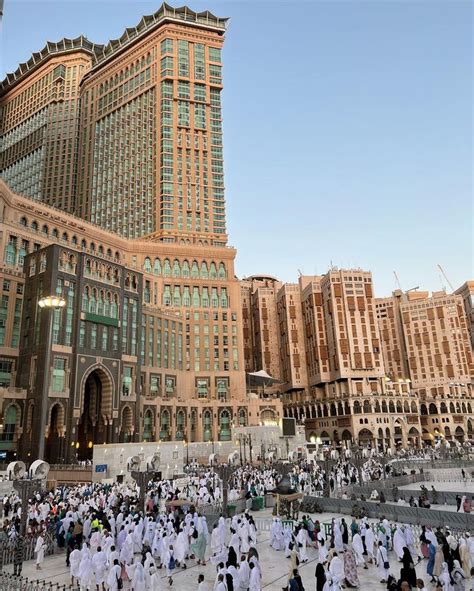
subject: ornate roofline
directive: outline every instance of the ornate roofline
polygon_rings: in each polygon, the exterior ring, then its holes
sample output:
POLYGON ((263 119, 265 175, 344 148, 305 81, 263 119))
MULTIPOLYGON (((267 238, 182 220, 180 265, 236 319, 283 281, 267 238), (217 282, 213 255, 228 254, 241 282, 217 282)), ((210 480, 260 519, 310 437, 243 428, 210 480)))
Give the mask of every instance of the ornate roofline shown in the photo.
POLYGON ((0 95, 9 90, 22 80, 26 75, 35 70, 45 63, 51 56, 64 54, 81 50, 93 56, 96 51, 101 51, 103 46, 92 43, 84 36, 82 35, 74 39, 64 38, 57 42, 47 42, 43 49, 39 52, 35 52, 27 62, 21 63, 15 72, 8 73, 3 81, 0 82, 0 95))
POLYGON ((208 29, 223 34, 227 28, 228 18, 217 17, 209 11, 205 11, 197 13, 188 7, 184 6, 177 8, 171 6, 164 2, 156 12, 150 15, 145 15, 135 27, 126 28, 124 32, 120 38, 111 40, 104 46, 94 52, 93 69, 100 64, 110 59, 130 44, 138 39, 144 34, 166 22, 172 21, 208 29))
POLYGON ((12 88, 28 74, 42 65, 52 56, 82 50, 92 56, 93 68, 107 61, 146 33, 166 22, 177 22, 214 31, 223 34, 227 28, 228 18, 220 18, 208 11, 196 12, 185 6, 176 8, 164 3, 154 14, 144 16, 136 26, 126 29, 120 38, 111 40, 106 45, 94 44, 82 35, 74 39, 64 38, 57 42, 47 42, 44 48, 39 52, 35 52, 27 62, 21 63, 15 72, 8 73, 4 80, 0 82, 0 96, 12 88))

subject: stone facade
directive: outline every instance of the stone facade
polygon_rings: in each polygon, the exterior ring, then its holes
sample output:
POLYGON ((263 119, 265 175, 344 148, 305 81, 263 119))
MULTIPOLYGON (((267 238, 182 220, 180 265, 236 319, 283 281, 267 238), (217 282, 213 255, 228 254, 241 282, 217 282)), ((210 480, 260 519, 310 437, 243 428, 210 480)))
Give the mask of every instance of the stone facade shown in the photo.
POLYGON ((375 299, 371 272, 356 270, 331 270, 325 276, 300 277, 299 284, 284 285, 275 278, 264 276, 250 277, 241 281, 244 337, 244 356, 247 370, 254 371, 264 370, 282 382, 269 390, 282 398, 285 414, 305 424, 308 440, 320 437, 324 442, 349 445, 355 440, 361 444, 369 443, 382 448, 411 444, 420 445, 442 436, 463 440, 473 434, 472 352, 467 332, 467 323, 461 295, 434 294, 431 299, 426 292, 395 292, 392 298, 375 299), (424 332, 417 327, 419 307, 425 309, 424 332), (431 377, 422 372, 422 367, 433 364, 431 377))

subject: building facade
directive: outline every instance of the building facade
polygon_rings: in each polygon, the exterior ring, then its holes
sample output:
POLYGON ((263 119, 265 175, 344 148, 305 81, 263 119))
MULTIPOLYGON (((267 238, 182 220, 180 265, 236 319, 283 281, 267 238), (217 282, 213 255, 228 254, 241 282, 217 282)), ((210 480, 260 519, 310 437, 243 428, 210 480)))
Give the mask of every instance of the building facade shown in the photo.
POLYGON ((472 346, 474 349, 474 281, 466 281, 461 287, 457 289, 454 293, 461 296, 463 299, 464 306, 467 319, 467 325, 470 336, 472 346))
MULTIPOLYGON (((106 46, 93 45, 84 38, 50 44, 0 84, 2 151, 0 158, 0 186, 4 287, 0 325, 0 344, 5 423, 9 447, 22 438, 28 452, 39 434, 36 422, 28 420, 28 408, 38 400, 43 375, 38 371, 34 383, 28 380, 36 359, 43 355, 44 340, 25 343, 21 318, 26 290, 30 294, 29 323, 37 324, 31 313, 43 289, 61 290, 65 280, 59 261, 73 256, 80 282, 75 285, 72 320, 63 314, 61 322, 72 322, 71 345, 54 342, 50 378, 64 366, 66 385, 61 397, 70 401, 52 412, 52 404, 59 394, 49 388, 49 431, 65 432, 65 442, 48 445, 57 455, 74 447, 85 457, 84 442, 153 439, 230 440, 232 425, 253 425, 282 418, 279 400, 265 401, 246 393, 239 280, 234 277, 235 250, 227 245, 223 172, 221 107, 222 73, 221 49, 227 20, 185 8, 175 9, 165 5, 106 46), (125 291, 106 289, 108 268, 116 269, 121 279, 133 275, 138 294, 132 298, 125 291), (38 256, 46 256, 49 270, 41 281, 24 266, 38 256), (120 297, 117 318, 110 319, 103 311, 109 297, 120 297), (107 392, 112 383, 112 400, 99 405, 96 392, 107 392), (56 356, 57 347, 70 347, 62 355, 56 356)), ((39 331, 44 337, 45 323, 41 319, 39 331)))
POLYGON ((404 381, 410 383, 410 389, 419 401, 423 439, 427 441, 441 437, 462 439, 473 436, 474 426, 472 391, 472 347, 469 335, 467 319, 462 296, 443 292, 434 292, 431 297, 428 292, 402 292, 398 289, 391 298, 377 299, 377 314, 384 337, 383 346, 389 380, 397 382, 404 381))
POLYGON ((320 438, 327 443, 351 445, 353 441, 382 448, 430 443, 441 436, 461 440, 472 438, 473 418, 471 347, 467 335, 467 322, 460 295, 437 294, 431 299, 426 292, 395 292, 392 298, 375 299, 371 272, 356 270, 331 270, 323 276, 301 276, 298 284, 283 285, 274 278, 258 276, 241 281, 246 369, 253 371, 264 370, 282 382, 271 389, 282 398, 285 414, 304 423, 308 440, 320 438), (423 334, 418 329, 419 306, 427 309, 423 334), (429 367, 430 376, 423 369, 429 367))

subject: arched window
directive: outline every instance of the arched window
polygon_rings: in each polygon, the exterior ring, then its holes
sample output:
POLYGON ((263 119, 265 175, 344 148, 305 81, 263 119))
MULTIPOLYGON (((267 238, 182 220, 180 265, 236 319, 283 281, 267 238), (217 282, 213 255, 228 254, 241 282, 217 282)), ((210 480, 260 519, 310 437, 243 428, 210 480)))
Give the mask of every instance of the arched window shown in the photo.
POLYGON ((227 275, 225 265, 222 261, 219 265, 219 270, 218 274, 220 279, 225 279, 227 275))
POLYGON ((217 270, 215 262, 211 262, 210 264, 209 277, 213 279, 217 278, 217 270))
POLYGON ((189 262, 186 260, 184 260, 182 264, 181 273, 182 277, 185 278, 189 278, 190 274, 189 262))
POLYGON ((173 306, 176 307, 181 307, 181 299, 180 288, 179 286, 175 286, 174 288, 173 295, 173 306))
POLYGON ((197 287, 193 287, 192 306, 195 307, 200 307, 200 299, 199 288, 197 287))
POLYGON ((202 415, 203 419, 203 439, 204 441, 208 441, 212 439, 212 414, 210 410, 205 410, 202 415))
POLYGON ((166 258, 164 261, 163 270, 163 276, 166 277, 170 277, 171 275, 171 267, 169 259, 166 258))
POLYGON ((73 245, 77 245, 78 243, 77 235, 76 237, 74 234, 71 240, 71 241, 73 245))
POLYGON ((185 429, 185 412, 181 409, 177 411, 176 416, 176 439, 178 440, 182 440, 184 439, 185 429))
POLYGON ((219 427, 220 425, 219 434, 219 440, 224 441, 231 441, 231 435, 230 422, 231 418, 228 410, 225 409, 220 412, 219 419, 219 427))
POLYGON ((247 411, 244 409, 242 407, 239 411, 239 425, 242 427, 247 426, 247 411))
POLYGON ((9 406, 5 415, 4 425, 4 429, 1 438, 4 441, 14 441, 16 432, 17 425, 17 421, 19 417, 18 408, 13 404, 9 406))
POLYGON ((203 279, 208 279, 209 276, 207 264, 204 260, 201 265, 200 276, 203 279))
POLYGON ((110 314, 112 318, 118 318, 118 310, 117 295, 114 295, 113 300, 111 303, 111 305, 110 314))
POLYGON ((97 313, 96 312, 97 306, 96 301, 97 303, 97 293, 95 289, 94 288, 90 297, 89 304, 89 312, 93 314, 97 313))
POLYGON ((69 241, 68 240, 68 234, 65 232, 63 232, 62 236, 62 240, 65 242, 69 241))
POLYGON ((179 262, 176 258, 173 263, 172 276, 177 278, 180 277, 180 271, 181 273, 180 264, 179 262))
POLYGON ((362 410, 361 407, 360 402, 356 400, 354 403, 353 408, 353 410, 354 414, 361 414, 362 410))
POLYGON ((143 268, 145 272, 151 272, 152 268, 151 263, 151 261, 149 257, 147 257, 144 259, 143 268))
POLYGON ((56 239, 58 239, 59 235, 58 231, 55 227, 52 231, 52 237, 56 239))
POLYGON ((143 436, 143 440, 146 441, 150 441, 152 440, 153 428, 153 420, 152 411, 148 409, 145 413, 144 417, 143 436))
POLYGON ((387 404, 385 400, 383 400, 382 403, 382 413, 387 413, 388 411, 387 404))
POLYGON ((84 312, 88 312, 89 310, 89 287, 85 287, 82 297, 82 311, 84 312))
POLYGON ((389 402, 389 412, 391 413, 395 413, 395 406, 393 401, 391 399, 389 402))
POLYGON ((221 307, 223 308, 227 308, 228 306, 227 288, 221 288, 221 295, 220 299, 221 307))
POLYGON ((27 219, 26 217, 22 217, 20 220, 20 225, 24 227, 27 227, 28 224, 27 219))
POLYGON ((81 241, 81 247, 82 249, 86 249, 87 245, 86 241, 87 240, 83 239, 81 241))
POLYGON ((34 231, 38 231, 38 223, 35 221, 33 221, 31 225, 32 230, 34 231))
POLYGON ((438 411, 436 405, 433 403, 432 402, 429 406, 429 413, 430 415, 434 415, 438 414, 438 411))
POLYGON ((191 277, 194 278, 199 278, 199 270, 198 266, 197 261, 193 261, 191 271, 191 277))
POLYGON ((402 407, 401 401, 397 401, 396 404, 396 409, 397 413, 401 413, 403 412, 402 407))
POLYGON ((170 415, 168 409, 162 409, 160 415, 160 439, 167 440, 170 435, 170 415))
POLYGON ((42 233, 46 236, 48 236, 49 232, 49 229, 47 225, 45 225, 47 224, 43 225, 42 229, 42 233))
POLYGON ((155 258, 153 268, 153 274, 158 276, 161 275, 162 270, 161 269, 161 263, 159 258, 155 258))
POLYGON ((371 413, 371 409, 370 404, 368 400, 365 400, 363 404, 363 408, 364 414, 369 414, 371 413))
POLYGON ((96 243, 92 242, 90 244, 90 250, 93 252, 95 252, 95 244, 96 243))

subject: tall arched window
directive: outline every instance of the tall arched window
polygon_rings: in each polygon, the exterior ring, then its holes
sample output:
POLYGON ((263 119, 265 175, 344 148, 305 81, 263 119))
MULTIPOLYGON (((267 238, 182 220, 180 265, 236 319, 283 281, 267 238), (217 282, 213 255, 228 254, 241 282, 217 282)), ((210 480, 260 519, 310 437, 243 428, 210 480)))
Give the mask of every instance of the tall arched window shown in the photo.
POLYGON ((149 257, 146 257, 144 260, 143 267, 144 271, 149 272, 151 272, 152 268, 151 265, 151 261, 149 257))
POLYGON ((207 279, 209 276, 207 264, 204 260, 201 265, 200 276, 203 279, 207 279))
POLYGON ((183 278, 189 278, 190 274, 189 262, 186 260, 184 260, 182 264, 182 266, 181 273, 183 278))
POLYGON ((154 261, 153 269, 153 273, 158 276, 161 275, 162 270, 161 269, 161 263, 159 258, 156 258, 154 261))
POLYGON ((172 275, 177 278, 180 277, 181 270, 179 261, 176 258, 173 263, 172 275))
POLYGON ((1 437, 3 441, 14 441, 16 431, 18 416, 18 410, 16 406, 12 404, 8 408, 5 416, 3 433, 1 437))
POLYGON ((165 259, 164 261, 163 270, 163 276, 166 277, 170 277, 171 275, 171 267, 169 259, 165 259))

